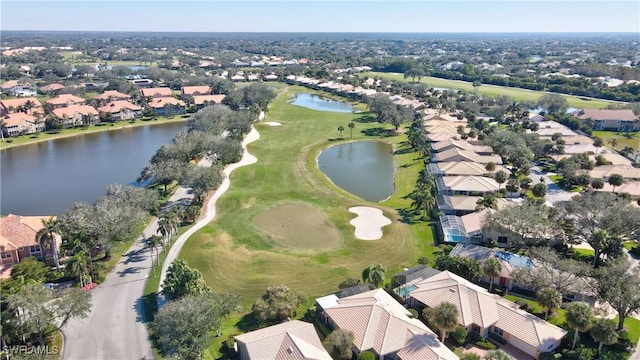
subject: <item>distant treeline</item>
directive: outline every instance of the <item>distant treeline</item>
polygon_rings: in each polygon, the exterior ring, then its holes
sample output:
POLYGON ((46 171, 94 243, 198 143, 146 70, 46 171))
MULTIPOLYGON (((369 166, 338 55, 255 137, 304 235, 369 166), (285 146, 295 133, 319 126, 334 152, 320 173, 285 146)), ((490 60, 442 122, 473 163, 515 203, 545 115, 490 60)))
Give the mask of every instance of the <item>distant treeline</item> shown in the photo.
POLYGON ((626 84, 615 87, 610 87, 600 84, 594 84, 592 79, 584 78, 568 78, 560 76, 545 77, 545 78, 532 76, 524 77, 511 76, 507 77, 485 74, 478 74, 473 71, 469 71, 468 67, 464 67, 459 70, 448 70, 431 68, 417 64, 414 59, 406 58, 399 58, 386 62, 377 61, 369 64, 375 71, 386 72, 403 73, 412 68, 422 68, 431 77, 471 82, 478 81, 482 84, 487 84, 541 91, 547 91, 579 96, 598 98, 609 100, 632 102, 640 102, 640 84, 626 84))

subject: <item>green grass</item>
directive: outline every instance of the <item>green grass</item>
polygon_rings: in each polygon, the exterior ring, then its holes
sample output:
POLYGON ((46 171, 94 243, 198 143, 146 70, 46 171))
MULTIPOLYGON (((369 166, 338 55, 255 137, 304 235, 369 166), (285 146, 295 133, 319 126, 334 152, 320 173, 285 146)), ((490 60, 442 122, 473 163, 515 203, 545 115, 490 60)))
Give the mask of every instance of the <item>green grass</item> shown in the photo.
POLYGON ((49 360, 57 360, 62 358, 63 343, 64 339, 62 334, 60 331, 56 331, 49 336, 47 341, 47 345, 52 352, 48 354, 43 358, 49 360), (57 348, 57 352, 52 350, 57 348))
MULTIPOLYGON (((638 319, 627 317, 624 322, 624 326, 628 331, 630 341, 634 344, 637 344, 640 339, 640 320, 638 319)), ((614 320, 617 325, 619 316, 616 316, 614 320)))
POLYGON ((16 137, 6 138, 4 142, 0 143, 0 150, 25 145, 56 139, 69 137, 97 132, 117 130, 119 129, 158 124, 175 121, 187 121, 179 115, 173 117, 159 117, 155 120, 151 120, 136 119, 134 123, 127 120, 114 123, 103 123, 96 125, 91 125, 86 128, 74 128, 55 131, 48 131, 38 134, 25 135, 16 137))
POLYGON ((631 241, 627 241, 623 243, 623 246, 629 251, 630 251, 639 246, 640 246, 637 242, 631 241))
MULTIPOLYGON (((546 309, 540 306, 537 301, 514 295, 506 295, 505 298, 513 302, 517 299, 525 301, 531 305, 533 309, 533 313, 543 319, 546 309)), ((566 317, 566 310, 562 309, 557 309, 553 311, 555 312, 549 314, 549 318, 546 320, 550 323, 560 327, 565 327, 566 317)))
MULTIPOLYGON (((231 176, 231 187, 219 201, 217 219, 192 236, 179 254, 189 265, 198 269, 215 292, 236 291, 242 295, 244 309, 248 312, 257 298, 271 285, 286 284, 293 289, 302 291, 311 299, 335 291, 339 283, 349 277, 360 278, 362 269, 372 263, 380 262, 386 266, 388 277, 406 267, 414 265, 419 256, 434 257, 433 235, 429 224, 419 223, 413 225, 401 222, 397 210, 410 206, 410 200, 404 198, 413 188, 419 170, 424 166, 417 154, 409 150, 405 134, 390 135, 389 128, 372 121, 369 113, 349 114, 316 111, 288 104, 291 94, 298 92, 314 92, 295 85, 282 90, 267 115, 267 121, 281 122, 283 126, 275 127, 256 124, 261 139, 249 145, 249 151, 258 157, 258 163, 237 169, 231 176), (351 121, 355 121, 354 140, 367 140, 376 139, 389 142, 399 154, 395 157, 395 193, 384 203, 370 203, 347 193, 333 185, 316 166, 316 157, 326 146, 351 140, 346 130, 344 140, 338 140, 339 134, 336 129, 340 125, 346 126, 351 121), (326 216, 340 236, 340 244, 334 249, 318 251, 293 249, 281 247, 252 226, 254 218, 268 208, 285 203, 305 203, 315 207, 326 216), (356 215, 348 212, 348 208, 355 205, 369 205, 381 208, 394 223, 384 228, 384 237, 377 241, 362 241, 355 238, 349 221, 356 215), (365 135, 374 132, 382 135, 365 135)), ((231 333, 240 333, 237 316, 223 324, 223 339, 231 333)), ((222 340, 218 337, 208 351, 206 358, 216 358, 222 340)))
MULTIPOLYGON (((483 95, 492 97, 507 96, 517 101, 535 102, 547 92, 500 86, 484 84, 478 88, 477 93, 483 95)), ((473 92, 474 90, 471 82, 467 82, 458 80, 453 80, 430 77, 424 77, 420 82, 425 83, 431 87, 459 89, 469 92, 473 92)), ((568 100, 569 107, 582 108, 603 108, 610 104, 616 102, 599 99, 580 97, 560 94, 568 100)), ((372 72, 366 72, 359 75, 363 77, 367 76, 371 78, 376 77, 399 81, 410 81, 410 79, 404 79, 404 74, 394 73, 372 72)))
POLYGON ((640 151, 640 132, 626 132, 604 131, 593 131, 592 136, 601 138, 604 142, 606 147, 612 148, 609 142, 614 138, 617 138, 618 144, 614 150, 620 150, 627 146, 632 147, 636 152, 640 151))

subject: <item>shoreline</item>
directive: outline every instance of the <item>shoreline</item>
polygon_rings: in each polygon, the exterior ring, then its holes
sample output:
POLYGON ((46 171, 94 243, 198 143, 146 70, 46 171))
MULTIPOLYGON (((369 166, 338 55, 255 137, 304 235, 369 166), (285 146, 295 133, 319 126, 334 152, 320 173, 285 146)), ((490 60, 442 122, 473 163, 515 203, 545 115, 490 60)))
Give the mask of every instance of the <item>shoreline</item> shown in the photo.
POLYGON ((189 119, 180 117, 179 118, 151 120, 145 121, 137 119, 135 123, 131 123, 127 120, 115 123, 114 126, 107 125, 96 127, 94 124, 92 128, 86 130, 68 129, 63 130, 61 133, 48 135, 50 134, 42 133, 36 138, 30 138, 29 141, 17 143, 8 143, 7 140, 13 138, 5 138, 5 142, 0 142, 0 150, 5 150, 40 143, 52 140, 62 139, 96 133, 119 130, 137 127, 159 125, 176 122, 185 122, 189 119), (68 130, 78 130, 71 133, 64 133, 68 130))

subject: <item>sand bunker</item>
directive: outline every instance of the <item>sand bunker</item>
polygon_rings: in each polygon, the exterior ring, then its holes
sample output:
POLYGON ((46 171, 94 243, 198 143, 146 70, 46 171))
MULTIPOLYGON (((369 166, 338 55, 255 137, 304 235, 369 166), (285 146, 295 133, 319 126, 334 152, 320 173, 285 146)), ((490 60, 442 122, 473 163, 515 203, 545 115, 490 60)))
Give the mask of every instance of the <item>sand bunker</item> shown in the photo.
POLYGON ((355 227, 355 237, 361 240, 378 240, 383 236, 382 227, 391 224, 391 220, 384 216, 382 210, 371 207, 359 206, 349 208, 349 211, 358 215, 358 216, 350 221, 350 224, 355 227))
POLYGON ((268 125, 269 126, 281 126, 282 124, 278 122, 265 122, 264 124, 268 125))

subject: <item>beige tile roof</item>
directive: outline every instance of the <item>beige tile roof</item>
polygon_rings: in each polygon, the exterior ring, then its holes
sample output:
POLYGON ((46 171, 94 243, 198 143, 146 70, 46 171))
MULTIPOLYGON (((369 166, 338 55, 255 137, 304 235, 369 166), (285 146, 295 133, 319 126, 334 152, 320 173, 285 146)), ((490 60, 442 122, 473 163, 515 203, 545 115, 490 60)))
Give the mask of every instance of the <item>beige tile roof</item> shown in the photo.
POLYGON ((475 151, 456 149, 458 148, 450 148, 450 149, 443 151, 439 153, 435 154, 436 160, 440 162, 445 161, 466 161, 479 163, 486 164, 490 162, 497 164, 502 164, 502 158, 498 155, 480 155, 474 152, 475 151))
POLYGON ((41 91, 46 92, 60 90, 65 88, 65 86, 61 84, 57 83, 50 83, 52 84, 45 85, 39 88, 40 90, 41 91))
POLYGON ((427 138, 432 142, 436 142, 445 140, 450 139, 458 139, 459 137, 458 133, 452 132, 445 132, 441 133, 435 133, 427 134, 427 138))
POLYGON ((96 109, 100 112, 107 113, 117 113, 124 109, 128 109, 134 111, 142 110, 141 107, 131 103, 127 101, 114 101, 96 109))
POLYGON ((172 95, 172 91, 170 88, 166 87, 157 87, 155 88, 145 88, 140 90, 143 96, 148 97, 155 97, 153 98, 162 97, 171 97, 172 95))
POLYGON ((482 164, 468 161, 463 162, 453 161, 449 162, 445 161, 432 164, 438 169, 440 174, 447 175, 467 175, 482 176, 500 171, 504 171, 505 173, 510 174, 510 171, 501 165, 497 165, 493 172, 486 170, 486 164, 482 164))
POLYGON ((465 211, 471 211, 475 210, 477 206, 477 201, 482 197, 472 196, 452 196, 444 195, 443 197, 444 201, 450 208, 454 210, 465 211))
POLYGON ((21 84, 19 81, 15 80, 10 80, 1 84, 0 87, 3 90, 8 90, 13 88, 21 84))
POLYGON ((47 104, 56 105, 82 104, 86 101, 83 98, 75 96, 71 94, 63 94, 53 98, 52 98, 46 101, 47 104))
POLYGON ((382 289, 377 289, 371 291, 336 300, 336 304, 324 309, 327 314, 338 328, 352 332, 354 336, 354 345, 361 351, 373 349, 378 354, 385 355, 404 351, 405 357, 400 357, 405 360, 412 359, 457 359, 456 355, 438 341, 436 335, 419 320, 410 318, 410 313, 405 308, 382 289), (427 349, 414 349, 415 344, 429 348, 427 349), (429 357, 420 357, 420 354, 429 354, 429 357), (419 356, 411 356, 415 353, 419 356))
POLYGON ((590 176, 593 178, 607 178, 614 174, 618 174, 622 175, 626 179, 640 179, 640 168, 635 168, 631 166, 625 165, 604 165, 595 167, 594 169, 590 171, 590 176))
MULTIPOLYGON (((640 196, 640 181, 629 181, 620 186, 615 187, 615 193, 627 193, 635 198, 640 196)), ((605 181, 604 188, 595 191, 613 192, 614 190, 613 186, 612 186, 605 181)))
POLYGON ((0 219, 0 250, 4 251, 7 249, 17 249, 22 247, 38 245, 38 243, 35 238, 38 231, 43 229, 42 220, 48 220, 50 216, 22 216, 10 214, 0 219))
POLYGON ((171 97, 162 97, 160 98, 153 98, 153 100, 148 103, 151 108, 161 108, 169 104, 171 105, 178 106, 186 106, 184 102, 175 98, 171 97))
POLYGON ((601 120, 613 120, 634 121, 639 118, 634 114, 632 110, 627 109, 621 110, 606 110, 588 109, 584 109, 579 111, 574 115, 580 119, 584 119, 601 120))
POLYGON ((114 90, 108 90, 110 91, 105 91, 105 92, 94 97, 94 99, 103 100, 127 100, 131 99, 131 96, 127 94, 119 92, 120 91, 114 90))
POLYGON ((23 98, 9 99, 4 99, 0 100, 0 107, 4 110, 10 112, 18 112, 18 108, 19 108, 29 101, 31 101, 35 106, 31 109, 31 113, 39 113, 43 114, 44 112, 42 105, 38 99, 34 97, 21 97, 23 98))
POLYGON ((483 192, 494 192, 499 190, 499 185, 493 178, 477 176, 443 176, 442 180, 447 190, 456 191, 483 192))
POLYGON ((60 118, 69 118, 74 117, 78 113, 86 116, 91 115, 98 115, 98 111, 94 108, 88 105, 74 105, 66 107, 58 108, 53 110, 53 114, 60 118))
POLYGON ((497 326, 513 336, 542 351, 546 351, 549 345, 563 338, 568 332, 518 308, 517 305, 496 295, 488 293, 485 289, 474 284, 448 271, 444 271, 416 284, 417 289, 410 293, 410 297, 430 307, 435 307, 446 301, 457 307, 459 314, 459 323, 465 326, 474 323, 484 328, 492 326, 497 326))
POLYGON ((454 124, 450 125, 446 124, 438 124, 440 125, 436 125, 426 126, 425 128, 427 132, 431 134, 434 133, 449 133, 458 135, 457 130, 457 126, 454 124))
POLYGON ((185 95, 207 95, 211 93, 211 89, 210 87, 205 85, 206 86, 188 86, 182 87, 182 93, 185 95))
POLYGON ((203 104, 206 102, 212 102, 218 104, 223 103, 221 102, 225 99, 226 95, 222 94, 218 94, 220 95, 199 95, 193 96, 194 102, 194 104, 199 105, 203 104))
POLYGON ((464 227, 465 231, 470 234, 481 232, 482 228, 482 223, 484 219, 491 211, 491 209, 483 209, 483 210, 464 215, 460 217, 464 227))
POLYGON ((331 360, 330 356, 323 347, 313 325, 299 320, 293 320, 244 334, 235 337, 236 341, 243 344, 246 348, 250 359, 254 360, 271 359, 296 360, 308 359, 319 360, 331 360))

